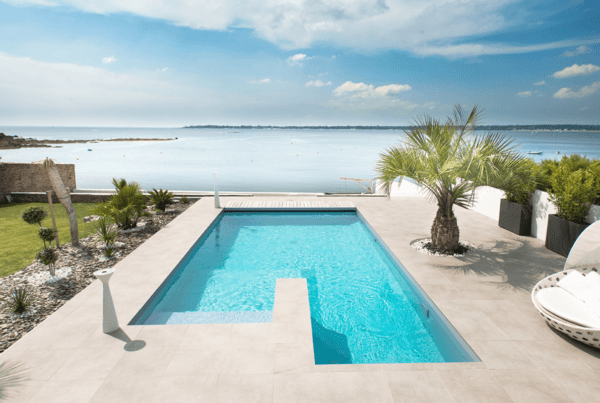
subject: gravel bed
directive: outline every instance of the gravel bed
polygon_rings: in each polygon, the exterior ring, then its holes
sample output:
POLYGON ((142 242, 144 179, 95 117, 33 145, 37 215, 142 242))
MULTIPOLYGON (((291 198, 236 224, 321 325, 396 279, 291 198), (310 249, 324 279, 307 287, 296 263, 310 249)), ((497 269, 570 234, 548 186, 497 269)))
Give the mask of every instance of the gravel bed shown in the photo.
POLYGON ((51 277, 46 266, 36 261, 18 272, 0 279, 0 295, 6 297, 14 287, 26 287, 32 296, 32 303, 27 311, 23 315, 14 314, 6 304, 0 301, 0 353, 4 351, 19 339, 95 280, 94 271, 112 267, 193 204, 192 200, 189 204, 176 203, 167 207, 167 212, 160 214, 150 210, 151 217, 143 218, 138 222, 139 230, 133 231, 120 232, 116 242, 117 252, 110 259, 104 258, 102 244, 97 235, 89 236, 80 240, 80 247, 74 247, 70 244, 62 245, 57 251, 58 259, 56 263, 56 277, 51 277))
POLYGON ((469 253, 470 250, 476 249, 476 246, 472 244, 467 242, 459 241, 459 250, 454 253, 447 253, 444 251, 433 248, 431 244, 431 238, 424 238, 426 239, 421 239, 411 242, 411 247, 421 253, 431 255, 445 257, 459 257, 464 256, 469 253))

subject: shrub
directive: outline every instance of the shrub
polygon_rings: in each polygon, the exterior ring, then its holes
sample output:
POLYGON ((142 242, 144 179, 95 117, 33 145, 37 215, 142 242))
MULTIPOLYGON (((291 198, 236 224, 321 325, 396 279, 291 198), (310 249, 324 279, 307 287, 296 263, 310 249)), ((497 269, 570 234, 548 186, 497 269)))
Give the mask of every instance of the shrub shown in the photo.
POLYGON ((52 228, 47 228, 41 227, 38 233, 39 238, 42 239, 44 243, 44 247, 46 247, 46 241, 51 247, 51 242, 55 240, 58 232, 59 231, 52 228))
POLYGON ((591 161, 584 157, 574 155, 570 157, 563 157, 557 165, 551 164, 547 164, 552 168, 551 172, 549 193, 551 202, 557 207, 557 216, 571 221, 583 223, 590 207, 591 203, 597 198, 600 191, 600 162, 596 160, 591 161))
POLYGON ((92 209, 92 213, 101 216, 110 217, 120 229, 128 229, 136 227, 138 219, 143 216, 149 215, 143 211, 146 205, 146 200, 140 189, 140 185, 136 182, 125 183, 123 178, 118 182, 113 178, 113 183, 118 191, 106 202, 102 203, 98 203, 96 207, 92 209))
POLYGON ((31 207, 27 209, 22 213, 22 218, 26 223, 31 224, 38 224, 41 228, 41 223, 48 215, 46 211, 41 207, 31 207))
POLYGON ((101 217, 97 222, 96 228, 98 229, 98 234, 100 238, 105 244, 105 246, 111 245, 115 242, 118 232, 113 228, 109 217, 101 217))
POLYGON ((114 254, 115 250, 115 246, 112 244, 107 244, 103 251, 104 256, 108 258, 110 257, 114 254))
POLYGON ((155 205, 155 209, 158 211, 165 211, 167 205, 174 203, 172 200, 175 195, 167 190, 162 190, 164 189, 157 190, 153 187, 153 191, 149 192, 149 196, 155 205))
POLYGON ((524 158, 517 163, 513 169, 502 176, 493 186, 505 191, 507 201, 514 202, 521 204, 528 204, 531 194, 535 191, 540 179, 540 167, 532 159, 524 158))
POLYGON ((32 302, 31 294, 29 292, 27 288, 24 287, 20 288, 13 288, 11 292, 8 295, 8 299, 4 301, 13 312, 19 314, 25 312, 31 304, 32 302))
POLYGON ((188 204, 189 202, 189 198, 188 200, 187 196, 183 196, 182 198, 181 196, 180 203, 184 204, 188 204))
POLYGON ((54 265, 58 257, 54 248, 48 247, 43 249, 37 254, 36 258, 42 263, 48 266, 53 277, 55 273, 54 265))

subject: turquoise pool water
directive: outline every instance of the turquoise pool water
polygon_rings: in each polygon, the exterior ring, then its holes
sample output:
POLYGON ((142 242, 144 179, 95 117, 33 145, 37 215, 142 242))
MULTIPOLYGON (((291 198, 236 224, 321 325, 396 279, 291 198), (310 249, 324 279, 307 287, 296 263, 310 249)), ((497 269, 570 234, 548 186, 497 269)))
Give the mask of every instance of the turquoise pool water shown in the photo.
POLYGON ((473 354, 458 351, 465 342, 446 339, 458 335, 440 328, 445 320, 430 314, 432 304, 422 296, 355 211, 333 212, 224 212, 209 232, 195 246, 132 322, 139 324, 270 322, 277 278, 306 278, 308 284, 315 357, 316 364, 347 363, 391 363, 473 361, 473 354))

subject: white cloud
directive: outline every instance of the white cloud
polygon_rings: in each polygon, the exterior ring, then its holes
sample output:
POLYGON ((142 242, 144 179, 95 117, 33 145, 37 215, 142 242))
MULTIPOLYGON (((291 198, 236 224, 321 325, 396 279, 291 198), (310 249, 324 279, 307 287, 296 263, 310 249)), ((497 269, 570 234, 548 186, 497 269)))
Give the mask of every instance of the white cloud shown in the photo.
POLYGON ((551 75, 556 78, 567 78, 582 75, 589 75, 594 73, 600 71, 600 67, 592 64, 581 65, 574 64, 574 65, 566 68, 551 75))
POLYGON ((546 85, 546 84, 545 80, 542 80, 542 81, 534 83, 533 85, 538 86, 546 85))
POLYGON ((595 44, 600 43, 600 39, 586 40, 578 41, 568 40, 543 44, 519 46, 500 44, 465 44, 441 46, 434 46, 424 45, 415 47, 411 49, 414 53, 423 56, 431 56, 435 55, 442 56, 453 59, 478 56, 483 55, 518 54, 571 47, 580 44, 595 44))
POLYGON ((582 45, 577 47, 574 51, 567 51, 562 54, 562 56, 568 57, 572 57, 588 53, 592 50, 591 49, 584 45, 582 45))
POLYGON ((117 59, 113 56, 109 56, 111 57, 106 57, 102 59, 102 63, 107 64, 109 64, 115 62, 117 59))
POLYGON ((319 87, 328 86, 332 84, 332 82, 331 81, 327 82, 324 82, 319 79, 315 80, 312 80, 306 83, 305 86, 308 87, 314 86, 315 87, 319 87))
POLYGON ((162 72, 165 72, 169 69, 166 67, 161 69, 162 72))
POLYGON ((382 86, 375 88, 375 92, 379 95, 382 96, 395 95, 403 91, 408 91, 412 89, 410 85, 403 85, 392 84, 388 85, 382 86))
POLYGON ((391 84, 374 88, 374 85, 368 85, 364 83, 355 83, 348 81, 343 84, 335 89, 334 89, 333 93, 339 96, 346 94, 353 94, 352 97, 369 98, 375 98, 386 97, 391 95, 395 95, 403 91, 408 91, 412 89, 410 85, 391 84))
POLYGON ((102 67, 89 66, 70 63, 50 63, 0 52, 0 86, 3 96, 12 101, 2 105, 2 114, 6 124, 24 125, 24 121, 34 125, 90 125, 94 126, 131 125, 172 124, 180 123, 187 116, 197 116, 198 112, 210 108, 217 110, 237 101, 226 94, 217 95, 207 89, 190 85, 181 85, 161 79, 156 79, 156 71, 137 71, 133 74, 116 73, 102 67))
MULTIPOLYGON (((551 48, 574 47, 592 44, 595 40, 567 41, 558 43, 527 46, 504 46, 474 44, 453 45, 468 38, 496 33, 520 23, 512 16, 514 0, 443 0, 416 0, 270 0, 265 2, 237 0, 154 0, 150 1, 128 0, 45 0, 24 0, 29 3, 54 4, 75 8, 87 12, 105 15, 116 13, 131 14, 167 21, 173 24, 199 30, 215 30, 224 31, 231 28, 243 28, 252 30, 257 36, 286 49, 308 48, 312 43, 325 42, 356 49, 372 50, 393 48, 408 50, 421 55, 444 55, 448 57, 471 57, 484 54, 520 53, 551 48), (448 46, 438 46, 441 41, 448 46)), ((535 5, 521 2, 523 13, 533 15, 535 5)))
POLYGON ((583 98, 584 97, 595 94, 600 90, 600 81, 597 81, 592 84, 583 87, 577 91, 574 91, 569 88, 562 88, 554 94, 554 98, 563 99, 583 98))
POLYGON ((287 62, 290 65, 302 66, 304 62, 314 58, 315 57, 310 57, 305 54, 298 54, 288 57, 287 62))
POLYGON ((271 79, 269 78, 262 78, 264 79, 254 80, 249 81, 246 83, 255 84, 267 84, 271 83, 271 79))
POLYGON ((525 92, 521 92, 517 93, 517 96, 527 98, 525 97, 530 97, 532 94, 532 92, 530 91, 523 91, 525 92))

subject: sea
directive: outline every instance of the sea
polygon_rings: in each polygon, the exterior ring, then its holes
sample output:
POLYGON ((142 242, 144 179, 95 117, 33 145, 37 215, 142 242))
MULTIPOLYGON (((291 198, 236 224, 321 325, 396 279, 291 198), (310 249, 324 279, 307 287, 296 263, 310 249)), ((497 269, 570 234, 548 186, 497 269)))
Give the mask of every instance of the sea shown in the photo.
MULTIPOLYGON (((0 162, 34 162, 49 157, 59 163, 75 164, 77 187, 81 189, 110 189, 112 178, 123 178, 140 183, 143 189, 159 188, 172 190, 213 191, 216 182, 219 191, 252 192, 362 193, 368 191, 354 181, 339 178, 353 178, 370 180, 376 177, 374 169, 381 153, 391 146, 399 145, 405 136, 403 130, 256 129, 122 128, 47 127, 0 127, 0 133, 27 138, 65 140, 89 140, 89 143, 65 144, 51 148, 27 148, 12 150, 0 150, 0 162), (167 141, 96 142, 100 139, 115 139, 120 138, 158 138, 175 140, 167 141)), ((600 159, 600 132, 572 131, 507 131, 501 133, 511 138, 522 153, 538 153, 526 154, 537 162, 543 159, 559 159, 566 155, 578 154, 600 159)))

